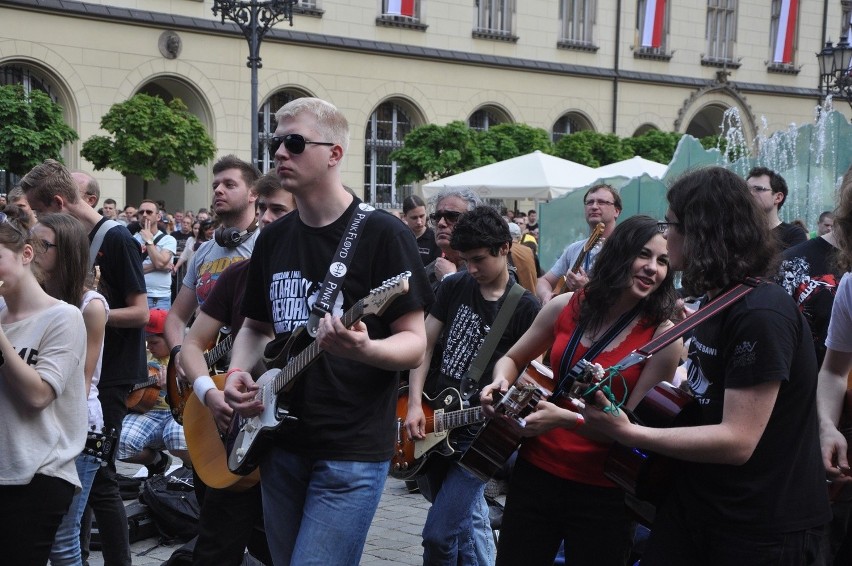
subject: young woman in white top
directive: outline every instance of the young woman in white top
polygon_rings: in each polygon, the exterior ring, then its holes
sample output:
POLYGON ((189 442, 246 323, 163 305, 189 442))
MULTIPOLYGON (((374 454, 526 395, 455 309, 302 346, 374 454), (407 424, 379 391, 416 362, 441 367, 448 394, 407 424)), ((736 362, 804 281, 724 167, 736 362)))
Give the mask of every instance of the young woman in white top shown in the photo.
POLYGON ((87 424, 86 395, 83 373, 86 349, 85 326, 79 308, 47 295, 36 278, 33 262, 39 242, 29 232, 21 210, 13 206, 0 216, 0 295, 5 303, 0 310, 0 450, 0 541, 4 563, 20 565, 44 565, 47 561, 57 528, 80 484, 74 461, 84 447, 87 424))
MULTIPOLYGON (((71 304, 79 305, 85 323, 87 344, 84 371, 88 400, 88 426, 90 431, 101 432, 104 424, 97 386, 100 378, 101 362, 105 326, 109 311, 106 299, 95 291, 86 289, 84 285, 87 273, 89 244, 86 229, 77 219, 67 214, 48 214, 39 216, 39 222, 31 231, 36 241, 36 253, 34 261, 41 271, 45 290, 52 296, 71 304)), ((51 564, 55 566, 81 566, 80 523, 96 473, 102 462, 95 454, 80 453, 76 459, 76 468, 83 490, 76 494, 57 531, 50 557, 51 564)))

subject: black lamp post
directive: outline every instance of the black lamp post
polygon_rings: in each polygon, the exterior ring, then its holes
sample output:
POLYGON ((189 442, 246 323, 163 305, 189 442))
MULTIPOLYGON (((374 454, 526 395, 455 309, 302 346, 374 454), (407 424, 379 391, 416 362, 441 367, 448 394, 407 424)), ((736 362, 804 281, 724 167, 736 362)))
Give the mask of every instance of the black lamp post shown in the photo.
POLYGON ((816 54, 818 60, 820 80, 820 91, 823 99, 830 95, 834 98, 845 99, 852 107, 852 70, 849 69, 852 62, 852 48, 845 38, 834 46, 831 41, 827 41, 822 51, 816 54))
POLYGON ((259 53, 262 39, 273 25, 287 19, 292 27, 292 9, 296 0, 251 0, 247 1, 229 0, 214 0, 212 9, 214 16, 221 14, 222 24, 227 19, 237 24, 248 42, 249 50, 247 65, 251 70, 251 119, 252 129, 251 149, 252 163, 256 165, 258 160, 258 80, 257 71, 262 65, 259 53))

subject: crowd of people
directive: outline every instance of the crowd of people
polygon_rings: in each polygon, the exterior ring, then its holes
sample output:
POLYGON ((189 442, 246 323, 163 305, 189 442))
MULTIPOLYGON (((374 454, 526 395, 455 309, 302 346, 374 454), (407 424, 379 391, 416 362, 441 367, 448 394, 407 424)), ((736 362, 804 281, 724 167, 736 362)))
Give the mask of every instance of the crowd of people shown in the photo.
POLYGON ((732 564, 837 565, 852 561, 852 480, 842 419, 852 363, 852 282, 852 171, 841 182, 836 210, 821 215, 814 239, 778 216, 789 191, 782 176, 757 166, 744 179, 720 166, 686 172, 668 188, 665 218, 625 214, 618 190, 606 184, 588 188, 582 204, 590 237, 571 243, 547 271, 540 267, 537 214, 498 210, 469 190, 447 190, 429 200, 407 197, 400 218, 367 205, 342 184, 340 171, 349 143, 348 122, 336 107, 321 99, 299 98, 280 108, 268 149, 275 168, 265 175, 234 155, 215 162, 210 210, 168 212, 165 203, 147 199, 120 211, 112 198, 102 202, 95 177, 48 159, 25 176, 0 215, 0 441, 0 541, 10 565, 83 565, 88 553, 87 524, 96 517, 106 565, 131 565, 127 524, 114 459, 143 465, 150 476, 166 473, 175 457, 193 471, 201 508, 193 565, 238 565, 247 550, 269 565, 358 565, 400 433, 415 444, 436 433, 424 401, 455 399, 478 416, 450 429, 444 453, 428 455, 415 483, 431 504, 422 532, 422 563, 429 565, 613 565, 732 564), (166 367, 209 415, 215 435, 238 447, 218 458, 238 461, 241 475, 261 471, 245 490, 232 491, 191 455, 200 432, 182 427, 165 392, 166 367), (607 470, 615 443, 670 461, 672 472, 648 516, 634 507, 641 493, 626 493, 607 470), (514 437, 505 461, 494 461, 509 483, 498 537, 485 496, 487 475, 467 458, 494 428, 514 437), (690 400, 690 420, 661 425, 644 418, 643 400, 666 385, 690 400), (553 378, 526 391, 533 399, 520 416, 506 413, 520 378, 532 366, 549 369, 553 378), (114 432, 117 449, 111 456, 88 448, 88 440, 114 432), (396 426, 401 377, 408 396, 402 432, 396 426), (230 345, 224 362, 208 359, 213 344, 230 345))

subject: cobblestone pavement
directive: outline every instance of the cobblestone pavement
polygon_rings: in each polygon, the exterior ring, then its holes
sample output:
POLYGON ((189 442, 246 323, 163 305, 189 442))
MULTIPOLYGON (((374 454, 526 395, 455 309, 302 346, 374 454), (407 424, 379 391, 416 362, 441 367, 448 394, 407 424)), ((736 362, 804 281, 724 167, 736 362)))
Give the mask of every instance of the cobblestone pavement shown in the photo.
MULTIPOLYGON (((420 494, 409 494, 403 481, 388 478, 379 506, 370 529, 360 564, 364 566, 390 565, 411 566, 422 564, 422 551, 420 534, 430 505, 420 494)), ((164 546, 158 545, 158 539, 154 537, 136 542, 131 546, 133 566, 158 566, 168 559, 172 552, 180 545, 164 546)), ((89 559, 89 566, 103 566, 104 563, 100 552, 91 552, 89 559)), ((118 472, 127 475, 133 475, 140 467, 119 463, 118 472)))

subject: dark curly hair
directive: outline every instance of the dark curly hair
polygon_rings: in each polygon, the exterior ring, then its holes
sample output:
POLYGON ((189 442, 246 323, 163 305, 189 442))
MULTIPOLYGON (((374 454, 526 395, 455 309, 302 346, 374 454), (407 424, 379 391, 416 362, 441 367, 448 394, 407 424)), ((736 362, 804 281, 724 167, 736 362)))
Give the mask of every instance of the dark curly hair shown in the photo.
POLYGON ((685 263, 682 280, 684 289, 691 295, 700 295, 711 289, 722 289, 747 277, 771 276, 777 263, 778 242, 768 227, 765 213, 757 206, 744 179, 732 172, 721 167, 706 167, 689 172, 677 179, 667 192, 668 206, 680 224, 671 228, 684 236, 682 251, 685 263))
MULTIPOLYGON (((608 312, 619 299, 622 291, 632 285, 632 269, 633 263, 649 240, 659 233, 657 221, 649 216, 635 215, 620 223, 606 241, 596 259, 592 275, 584 291, 585 295, 580 310, 580 324, 586 324, 589 329, 593 330, 599 329, 608 312)), ((660 286, 644 300, 640 312, 640 319, 646 326, 656 326, 673 316, 677 296, 673 281, 673 270, 669 268, 660 286)))
POLYGON ((502 245, 512 240, 508 225, 496 209, 487 205, 481 205, 461 215, 453 230, 450 244, 453 250, 463 252, 484 247, 489 249, 492 256, 497 256, 502 245))

